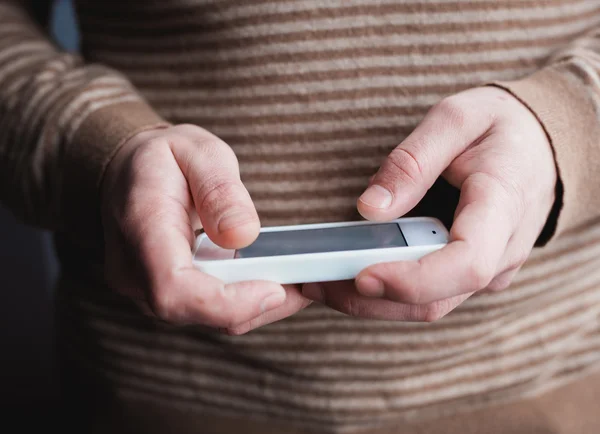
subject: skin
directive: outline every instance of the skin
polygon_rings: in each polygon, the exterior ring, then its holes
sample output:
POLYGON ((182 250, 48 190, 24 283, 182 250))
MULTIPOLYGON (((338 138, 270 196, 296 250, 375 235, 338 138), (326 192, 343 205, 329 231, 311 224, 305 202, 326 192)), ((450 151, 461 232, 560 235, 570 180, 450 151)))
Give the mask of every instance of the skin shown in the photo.
POLYGON ((440 175, 462 192, 447 246, 419 260, 380 264, 364 269, 356 280, 283 287, 271 282, 246 282, 228 285, 193 268, 190 253, 195 231, 202 226, 212 241, 226 248, 241 248, 250 244, 259 234, 260 222, 249 195, 240 180, 237 161, 231 149, 217 137, 191 124, 141 132, 129 140, 109 163, 102 186, 102 208, 106 245, 106 279, 115 291, 131 297, 145 312, 176 324, 202 324, 232 334, 240 334, 291 315, 315 301, 350 315, 368 318, 410 321, 433 321, 441 318, 477 291, 505 289, 529 255, 553 205, 557 176, 552 150, 545 132, 533 114, 513 96, 498 88, 482 86, 448 97, 432 108, 414 132, 387 157, 356 204, 361 214, 369 220, 382 221, 398 218, 413 209, 440 175))
POLYGON ((354 281, 304 285, 303 293, 306 297, 353 316, 382 319, 412 321, 434 321, 440 319, 476 292, 484 290, 500 291, 506 288, 529 255, 547 219, 555 199, 556 168, 550 143, 541 125, 529 109, 508 93, 495 87, 483 87, 469 90, 445 99, 432 108, 414 132, 389 155, 371 181, 369 187, 358 200, 358 210, 365 218, 375 221, 384 221, 402 216, 416 205, 440 175, 460 190, 460 199, 450 233, 450 243, 442 249, 419 260, 380 264, 364 269, 354 281))
POLYGON ((255 281, 229 285, 192 267, 191 247, 197 230, 202 227, 213 241, 225 248, 242 248, 253 242, 260 231, 260 222, 250 196, 240 180, 237 160, 231 148, 218 138, 201 128, 191 125, 179 125, 173 127, 142 132, 127 141, 108 165, 102 185, 102 209, 106 251, 105 274, 108 284, 118 293, 131 297, 144 312, 174 324, 200 324, 234 334, 241 334, 253 328, 287 317, 311 303, 301 295, 299 286, 281 286, 272 282, 255 281))

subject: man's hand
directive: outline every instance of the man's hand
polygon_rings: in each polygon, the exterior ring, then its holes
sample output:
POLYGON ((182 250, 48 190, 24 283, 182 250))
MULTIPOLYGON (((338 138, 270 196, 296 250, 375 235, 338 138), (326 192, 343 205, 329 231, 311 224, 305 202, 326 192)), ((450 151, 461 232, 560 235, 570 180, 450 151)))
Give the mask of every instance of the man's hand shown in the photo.
POLYGON ((376 221, 386 221, 404 215, 418 203, 440 175, 461 191, 448 246, 419 260, 375 265, 360 273, 355 282, 342 282, 304 285, 303 294, 310 299, 321 302, 350 315, 383 319, 429 321, 441 318, 474 293, 483 289, 498 290, 505 289, 528 256, 547 219, 554 201, 557 176, 552 150, 544 130, 530 110, 508 93, 495 87, 484 87, 466 91, 445 99, 433 107, 413 133, 389 155, 358 202, 358 209, 365 218, 376 221))
POLYGON ((105 237, 105 275, 110 286, 116 291, 130 297, 147 312, 167 321, 180 324, 200 324, 221 329, 234 334, 245 333, 251 329, 288 316, 310 304, 295 286, 283 287, 275 283, 260 281, 228 285, 197 270, 192 264, 191 247, 200 223, 211 240, 225 248, 242 248, 254 241, 260 230, 259 219, 250 197, 240 179, 237 159, 231 149, 224 142, 201 128, 189 124, 143 132, 133 137, 120 149, 107 168, 102 187, 102 208, 105 237))

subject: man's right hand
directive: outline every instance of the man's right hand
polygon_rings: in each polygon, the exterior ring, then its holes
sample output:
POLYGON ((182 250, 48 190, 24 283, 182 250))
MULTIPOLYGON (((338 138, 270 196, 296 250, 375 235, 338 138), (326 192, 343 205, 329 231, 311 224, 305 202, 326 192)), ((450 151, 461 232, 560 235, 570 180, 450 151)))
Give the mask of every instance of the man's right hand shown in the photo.
POLYGON ((238 334, 291 315, 309 304, 296 286, 283 287, 273 282, 257 281, 227 285, 193 267, 191 252, 196 230, 202 227, 213 242, 225 248, 242 248, 253 242, 260 231, 260 221, 249 194, 240 180, 238 162, 231 148, 218 138, 191 124, 140 132, 125 143, 108 165, 102 185, 102 209, 105 238, 105 274, 109 285, 116 291, 130 297, 148 312, 166 321, 179 324, 200 324, 238 334))

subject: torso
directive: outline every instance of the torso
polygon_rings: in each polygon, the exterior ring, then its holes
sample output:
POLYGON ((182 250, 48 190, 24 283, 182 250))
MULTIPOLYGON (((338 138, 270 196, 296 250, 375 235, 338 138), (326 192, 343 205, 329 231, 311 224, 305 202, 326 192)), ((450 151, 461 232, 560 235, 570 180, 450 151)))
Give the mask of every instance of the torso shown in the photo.
MULTIPOLYGON (((384 157, 413 129, 429 108, 442 97, 492 80, 517 78, 538 69, 553 50, 600 23, 600 7, 596 0, 530 1, 333 0, 329 1, 254 0, 245 2, 206 0, 133 1, 110 4, 84 0, 78 2, 84 56, 123 72, 162 115, 173 122, 197 123, 224 139, 237 153, 243 178, 257 206, 263 225, 356 219, 355 201, 384 157)), ((101 290, 70 294, 70 305, 90 345, 102 347, 114 387, 126 393, 142 395, 216 412, 235 410, 238 414, 296 421, 305 425, 351 428, 391 420, 429 417, 533 394, 592 368, 600 361, 600 291, 599 258, 600 224, 570 234, 534 254, 508 291, 473 297, 446 318, 431 325, 357 320, 317 306, 241 337, 228 337, 193 329, 175 329, 141 320, 132 309, 101 290)))

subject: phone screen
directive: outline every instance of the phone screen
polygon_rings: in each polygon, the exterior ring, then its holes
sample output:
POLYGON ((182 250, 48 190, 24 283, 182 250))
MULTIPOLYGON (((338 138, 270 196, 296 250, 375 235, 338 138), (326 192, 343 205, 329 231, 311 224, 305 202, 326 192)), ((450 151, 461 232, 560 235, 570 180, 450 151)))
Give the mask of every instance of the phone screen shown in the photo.
POLYGON ((245 258, 290 255, 299 254, 371 249, 408 246, 397 222, 340 227, 309 229, 288 231, 264 232, 260 234, 253 244, 245 248, 236 251, 235 258, 245 258))

